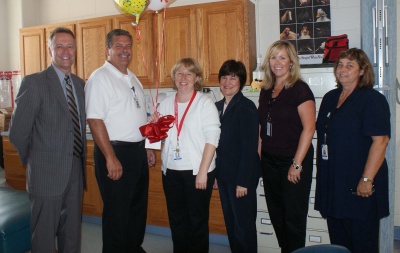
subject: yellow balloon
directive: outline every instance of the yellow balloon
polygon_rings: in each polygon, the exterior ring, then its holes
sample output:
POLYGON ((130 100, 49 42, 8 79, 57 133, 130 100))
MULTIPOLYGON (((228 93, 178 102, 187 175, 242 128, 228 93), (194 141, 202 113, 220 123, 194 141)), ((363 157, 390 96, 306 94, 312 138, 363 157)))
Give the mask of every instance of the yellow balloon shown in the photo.
POLYGON ((114 0, 122 11, 128 14, 137 16, 136 17, 136 24, 138 24, 140 15, 144 10, 146 7, 147 0, 114 0))

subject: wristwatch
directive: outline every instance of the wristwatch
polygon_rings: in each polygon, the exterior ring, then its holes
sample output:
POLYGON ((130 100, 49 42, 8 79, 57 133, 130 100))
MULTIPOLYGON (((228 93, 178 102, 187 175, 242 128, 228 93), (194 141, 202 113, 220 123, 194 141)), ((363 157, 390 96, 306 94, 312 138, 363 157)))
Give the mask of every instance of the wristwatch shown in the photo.
POLYGON ((373 180, 370 179, 366 177, 362 177, 361 180, 364 182, 369 182, 373 183, 373 180))
POLYGON ((295 163, 294 158, 292 161, 292 165, 294 169, 299 170, 303 171, 302 170, 302 165, 299 165, 295 163))

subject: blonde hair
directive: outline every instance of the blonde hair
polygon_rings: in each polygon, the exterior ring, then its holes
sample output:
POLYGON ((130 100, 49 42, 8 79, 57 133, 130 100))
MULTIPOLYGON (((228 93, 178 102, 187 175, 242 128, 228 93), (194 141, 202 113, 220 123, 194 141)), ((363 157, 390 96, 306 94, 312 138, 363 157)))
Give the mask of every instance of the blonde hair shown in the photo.
POLYGON ((290 60, 291 64, 289 76, 285 83, 285 89, 292 87, 296 81, 300 80, 300 66, 298 60, 298 58, 295 47, 289 41, 279 40, 270 45, 267 50, 265 58, 262 67, 265 73, 265 77, 263 83, 264 89, 268 89, 274 86, 276 79, 276 75, 272 72, 270 64, 270 58, 277 53, 277 51, 284 49, 286 50, 290 60))
POLYGON ((203 84, 202 75, 203 73, 201 68, 198 62, 192 58, 187 57, 189 58, 183 58, 181 59, 172 67, 171 72, 171 78, 174 84, 174 89, 176 89, 175 80, 175 75, 179 68, 183 66, 184 67, 190 72, 194 73, 198 78, 195 84, 194 85, 194 89, 200 92, 203 84))

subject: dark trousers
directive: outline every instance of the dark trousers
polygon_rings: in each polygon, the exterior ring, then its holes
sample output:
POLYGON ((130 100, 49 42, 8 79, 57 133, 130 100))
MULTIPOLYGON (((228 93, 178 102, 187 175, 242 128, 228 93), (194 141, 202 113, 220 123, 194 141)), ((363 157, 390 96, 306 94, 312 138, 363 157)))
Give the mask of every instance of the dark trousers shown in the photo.
POLYGON ((289 168, 291 166, 293 157, 275 155, 271 155, 264 152, 262 154, 262 164, 264 188, 268 210, 278 241, 283 253, 290 252, 294 250, 305 246, 306 231, 309 196, 312 181, 313 159, 314 152, 312 144, 302 163, 303 169, 300 182, 296 184, 291 183, 287 178, 289 168))
POLYGON ((55 243, 55 239, 57 236, 58 252, 63 253, 81 253, 81 220, 83 185, 82 158, 78 158, 73 156, 73 164, 69 180, 65 191, 59 196, 42 196, 29 194, 31 205, 31 221, 30 225, 31 233, 31 253, 54 253, 56 248, 55 243))
POLYGON ((148 196, 149 174, 148 169, 147 154, 143 144, 139 145, 125 146, 119 146, 113 145, 113 149, 123 168, 123 173, 120 179, 115 181, 108 178, 108 173, 106 165, 106 161, 100 149, 95 145, 94 151, 95 171, 96 177, 101 194, 104 206, 103 210, 102 223, 103 253, 128 253, 145 252, 141 247, 143 243, 146 225, 148 196))
POLYGON ((349 249, 353 253, 379 253, 379 219, 377 219, 375 214, 374 218, 370 218, 367 220, 345 219, 336 219, 332 217, 328 216, 327 218, 327 222, 329 233, 331 243, 343 246, 349 249))
POLYGON ((257 206, 257 199, 256 186, 247 189, 247 195, 238 199, 236 196, 236 184, 228 184, 219 179, 218 186, 223 212, 230 246, 232 253, 257 253, 257 233, 256 228, 257 206))
POLYGON ((166 198, 169 221, 172 235, 174 253, 206 253, 209 249, 209 229, 208 225, 209 217, 209 209, 212 192, 212 188, 215 178, 215 171, 208 172, 207 186, 206 190, 199 190, 195 188, 195 183, 196 175, 193 175, 193 170, 181 171, 171 170, 167 169, 166 174, 162 176, 163 186, 166 198))

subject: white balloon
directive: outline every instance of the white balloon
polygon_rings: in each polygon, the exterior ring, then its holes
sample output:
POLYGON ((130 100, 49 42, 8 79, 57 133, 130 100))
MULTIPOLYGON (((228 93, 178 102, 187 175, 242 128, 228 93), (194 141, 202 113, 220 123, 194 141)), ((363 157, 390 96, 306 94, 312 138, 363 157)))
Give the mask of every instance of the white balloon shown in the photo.
POLYGON ((165 0, 151 0, 147 8, 150 10, 158 11, 159 10, 163 9, 165 5, 165 0))
POLYGON ((158 11, 162 9, 167 5, 167 7, 172 3, 176 1, 177 0, 167 0, 169 1, 163 0, 150 0, 150 2, 148 6, 147 5, 147 9, 155 11, 158 11))

